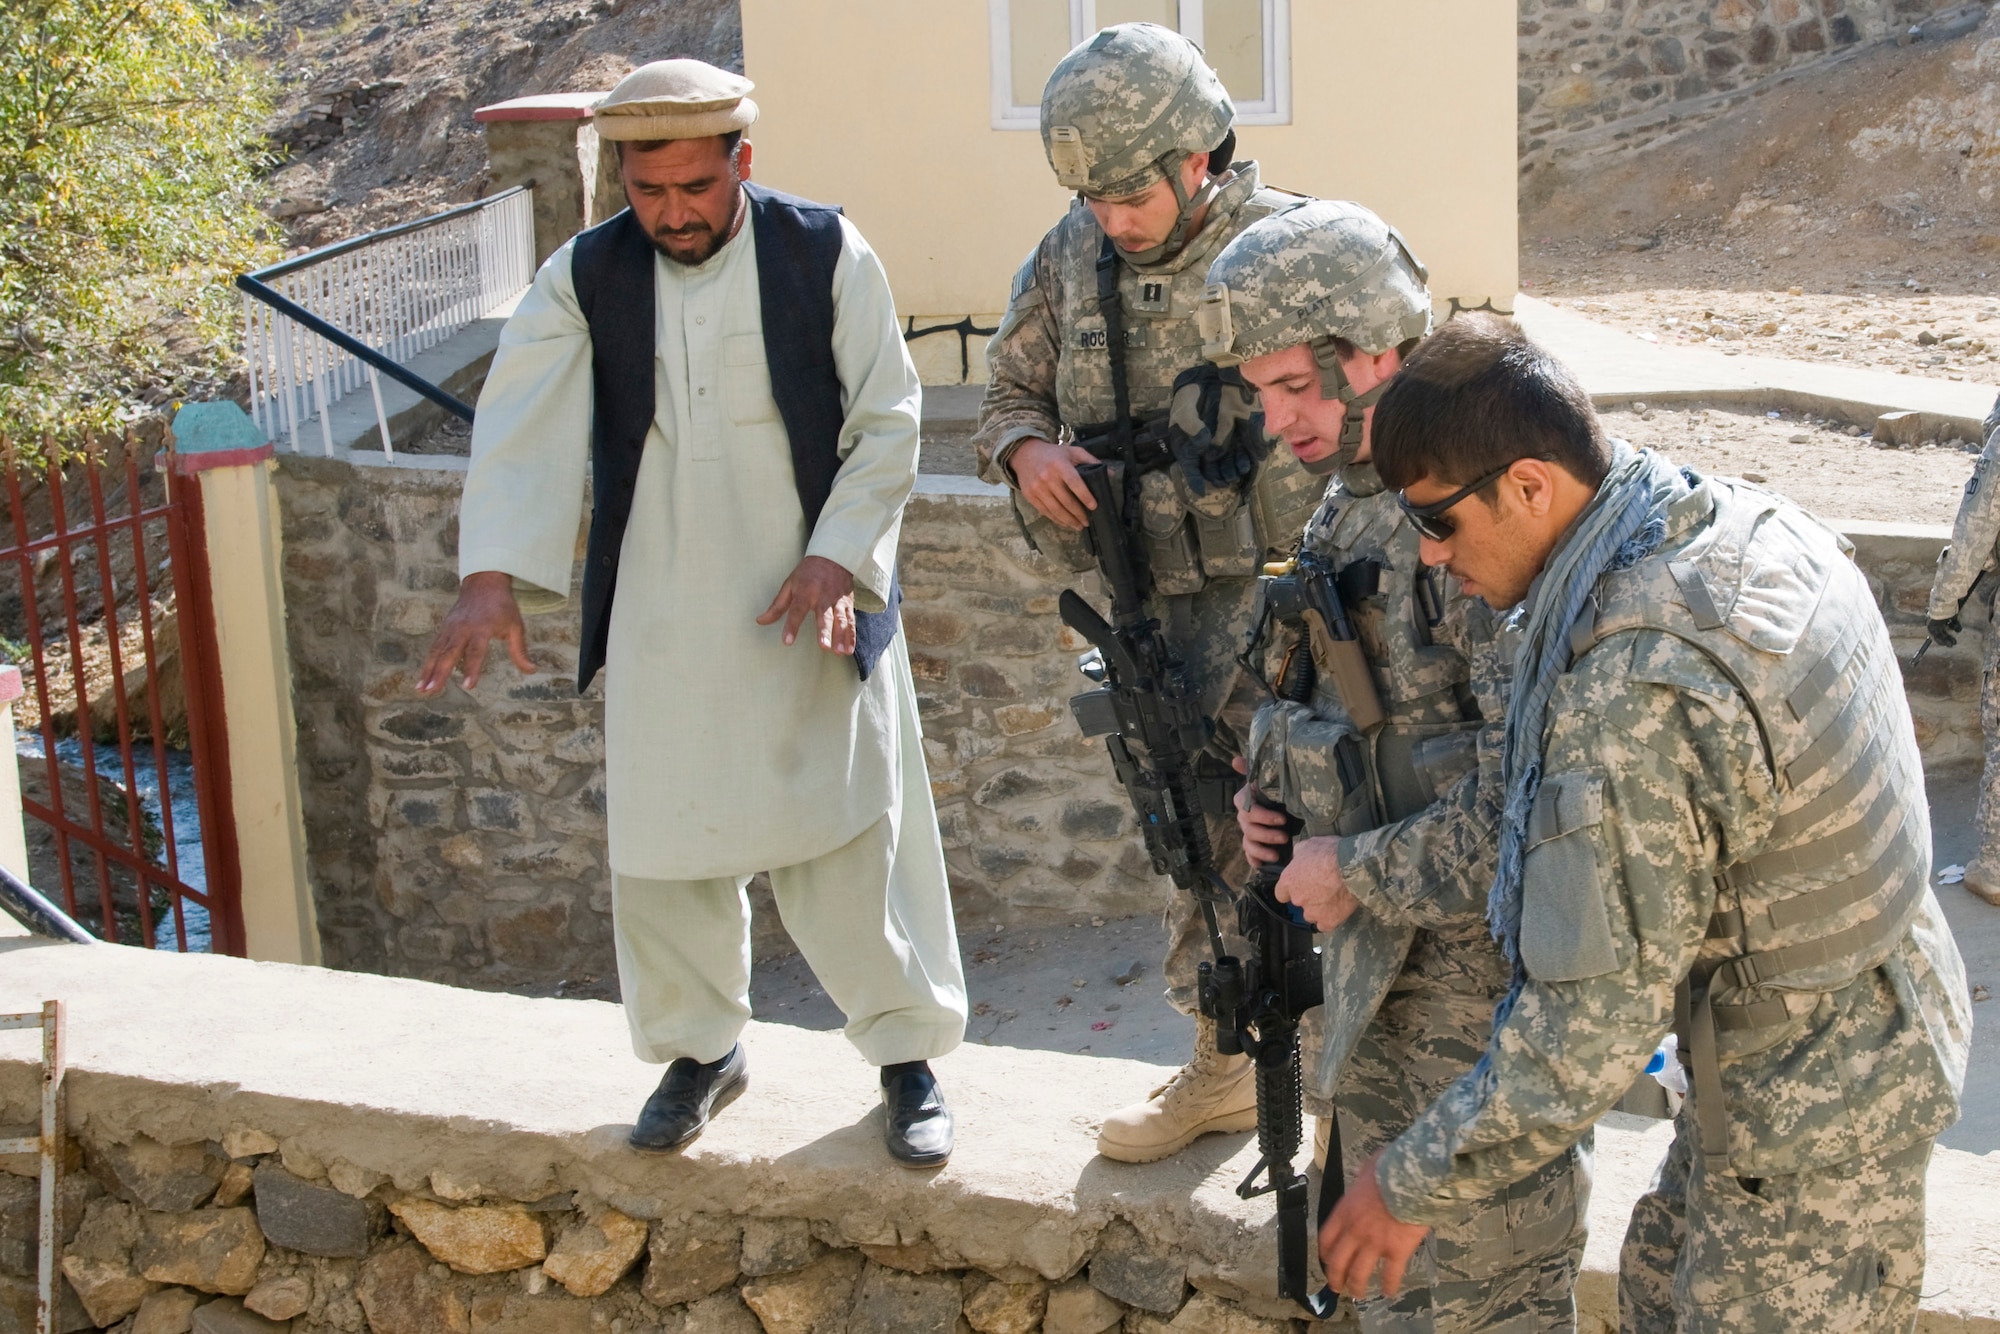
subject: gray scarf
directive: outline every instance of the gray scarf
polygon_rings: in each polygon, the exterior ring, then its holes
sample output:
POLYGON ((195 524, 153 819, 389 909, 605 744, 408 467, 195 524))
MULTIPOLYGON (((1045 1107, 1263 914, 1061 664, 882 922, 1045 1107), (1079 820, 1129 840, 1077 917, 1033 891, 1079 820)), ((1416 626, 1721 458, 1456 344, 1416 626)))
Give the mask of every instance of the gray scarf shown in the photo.
POLYGON ((1613 467, 1593 499, 1551 555, 1527 600, 1510 618, 1522 634, 1504 733, 1503 769, 1506 797, 1501 820, 1498 870, 1488 898, 1488 923, 1513 971, 1512 985, 1495 1010, 1495 1028, 1508 1018, 1526 980, 1518 945, 1522 906, 1523 870, 1530 819, 1542 781, 1548 706, 1559 680, 1571 666, 1569 631, 1601 576, 1629 567, 1657 550, 1666 538, 1668 507, 1692 478, 1649 450, 1635 451, 1621 441, 1613 441, 1613 467))

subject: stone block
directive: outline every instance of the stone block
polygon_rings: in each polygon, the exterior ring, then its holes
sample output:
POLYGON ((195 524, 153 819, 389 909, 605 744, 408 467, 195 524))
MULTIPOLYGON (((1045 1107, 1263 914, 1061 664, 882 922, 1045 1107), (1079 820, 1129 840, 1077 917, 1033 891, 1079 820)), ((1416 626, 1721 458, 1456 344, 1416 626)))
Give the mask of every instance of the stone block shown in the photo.
POLYGON ((1049 1283, 1040 1279, 1019 1283, 993 1280, 977 1288, 964 1300, 963 1313, 967 1323, 978 1334, 1031 1334, 1042 1322, 1048 1305, 1049 1283))
POLYGON ((1014 736, 1041 730, 1052 724, 1062 715, 1057 708, 1049 705, 1017 704, 997 707, 993 714, 996 727, 1004 736, 1014 736))
POLYGON ((290 1322, 269 1319, 247 1308, 243 1302, 227 1298, 210 1302, 196 1309, 191 1320, 192 1334, 282 1334, 290 1329, 290 1322))
POLYGON ((648 1224, 613 1209, 606 1209, 594 1220, 580 1220, 564 1230, 543 1266, 543 1271, 575 1297, 592 1298, 609 1290, 636 1262, 648 1243, 648 1224))
POLYGON ((312 1304, 313 1288, 310 1276, 302 1271, 262 1278, 244 1298, 242 1305, 252 1312, 274 1321, 290 1320, 306 1312, 312 1304))
POLYGON ((175 1213, 146 1213, 140 1220, 139 1236, 132 1252, 134 1266, 147 1278, 163 1284, 177 1284, 212 1293, 239 1296, 251 1290, 267 1246, 252 1209, 243 1207, 175 1213))
POLYGON ((372 1238, 379 1229, 379 1216, 367 1203, 333 1186, 325 1186, 303 1180, 276 1163, 267 1161, 256 1169, 254 1180, 256 1217, 266 1239, 280 1247, 314 1256, 364 1258, 372 1238))
POLYGON ((959 686, 967 696, 982 699, 1013 699, 1019 695, 1019 690, 1004 674, 989 664, 976 662, 966 664, 958 670, 959 686))
POLYGON ((145 1297, 158 1285, 141 1273, 132 1253, 140 1238, 140 1211, 117 1199, 101 1198, 89 1204, 82 1225, 61 1256, 60 1269, 95 1325, 110 1326, 136 1311, 145 1297))
POLYGON ((739 1289, 744 1302, 756 1315, 766 1334, 812 1334, 823 1329, 836 1329, 850 1307, 864 1261, 860 1253, 835 1249, 803 1269, 791 1273, 753 1278, 739 1289))
POLYGON ((658 1305, 669 1306, 691 1302, 734 1284, 740 1275, 741 1237, 735 1225, 724 1220, 699 1216, 681 1225, 655 1225, 648 1246, 647 1267, 641 1286, 642 1296, 658 1305))
POLYGON ((125 1199, 150 1210, 183 1211, 198 1207, 212 1196, 228 1162, 201 1143, 169 1146, 142 1135, 129 1144, 115 1144, 96 1147, 92 1155, 98 1174, 108 1187, 125 1199))
POLYGON ((278 1142, 272 1135, 253 1127, 238 1126, 233 1128, 223 1136, 221 1143, 224 1153, 232 1159, 240 1159, 276 1153, 280 1150, 278 1142))
MULTIPOLYGON (((35 1282, 0 1274, 0 1334, 37 1334, 37 1291, 35 1282)), ((98 1328, 84 1308, 76 1293, 67 1283, 62 1283, 55 1327, 59 1334, 76 1334, 98 1328)))
POLYGON ((823 1248, 812 1236, 808 1221, 799 1218, 771 1219, 746 1218, 742 1226, 740 1269, 742 1274, 753 1277, 791 1272, 803 1268, 817 1258, 823 1248))
POLYGON ((931 648, 947 647, 962 640, 968 632, 967 622, 960 616, 937 607, 906 604, 901 611, 901 622, 909 645, 931 648))
MULTIPOLYGON (((0 1171, 0 1273, 27 1279, 36 1278, 39 1249, 39 1180, 0 1171)), ((60 1232, 65 1243, 75 1236, 84 1219, 88 1203, 103 1190, 94 1177, 80 1172, 63 1174, 58 1185, 58 1209, 60 1232)))
POLYGON ((204 1301, 202 1296, 188 1289, 175 1287, 162 1289, 149 1294, 141 1303, 135 1315, 129 1334, 189 1334, 195 1309, 204 1301))
POLYGON ((225 1170, 210 1203, 220 1207, 227 1207, 239 1204, 250 1194, 254 1183, 253 1169, 248 1163, 232 1162, 225 1170))
POLYGON ((734 1290, 719 1293, 687 1306, 682 1315, 682 1322, 676 1330, 669 1326, 669 1334, 765 1334, 764 1327, 734 1290))
POLYGON ((529 1296, 518 1294, 484 1294, 470 1303, 471 1334, 592 1334, 591 1305, 570 1298, 555 1296, 529 1296))
POLYGON ((1151 1247, 1128 1221, 1119 1218, 1107 1226, 1098 1241, 1098 1247, 1089 1264, 1089 1281, 1095 1289, 1129 1306, 1167 1315, 1179 1310, 1186 1295, 1187 1269, 1185 1261, 1151 1247))
POLYGON ((547 1254, 546 1236, 539 1218, 520 1208, 489 1206, 450 1207, 412 1196, 389 1206, 429 1254, 462 1274, 483 1274, 505 1272, 540 1262, 547 1254))
POLYGON ((337 1159, 327 1166, 328 1179, 334 1188, 344 1194, 357 1200, 366 1198, 376 1189, 389 1181, 389 1177, 384 1173, 356 1166, 343 1159, 337 1159))
POLYGON ((870 1263, 856 1288, 846 1327, 848 1334, 956 1334, 962 1306, 960 1281, 954 1275, 908 1273, 870 1263))
POLYGON ((1125 1308, 1095 1288, 1084 1278, 1074 1278, 1052 1288, 1048 1294, 1042 1328, 1044 1334, 1100 1334, 1117 1326, 1124 1317, 1125 1308))
POLYGON ((1113 841, 1123 836, 1127 813, 1124 808, 1101 801, 1075 801, 1064 804, 1058 827, 1066 837, 1086 841, 1113 841))
POLYGON ((376 1253, 363 1262, 355 1294, 366 1316, 371 1334, 471 1334, 468 1305, 453 1282, 433 1276, 430 1259, 419 1245, 403 1243, 376 1253))
POLYGON ((1172 1334, 1289 1334, 1296 1327, 1292 1321, 1259 1316, 1232 1305, 1211 1294, 1198 1292, 1164 1328, 1172 1334))
POLYGON ((972 797, 975 804, 989 808, 1044 795, 1051 791, 1051 784, 1048 778, 1032 769, 1020 766, 1013 766, 1001 771, 980 785, 972 797))

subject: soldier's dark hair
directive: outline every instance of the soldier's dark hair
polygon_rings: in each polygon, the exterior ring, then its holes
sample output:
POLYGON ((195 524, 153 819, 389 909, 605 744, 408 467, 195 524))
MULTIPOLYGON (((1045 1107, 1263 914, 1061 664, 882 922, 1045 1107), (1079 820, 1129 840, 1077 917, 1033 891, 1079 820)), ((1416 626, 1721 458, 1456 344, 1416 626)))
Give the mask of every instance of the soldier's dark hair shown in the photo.
POLYGON ((1220 143, 1208 153, 1208 174, 1218 176, 1228 170, 1234 157, 1237 145, 1236 131, 1232 127, 1220 143))
MULTIPOLYGON (((658 150, 675 141, 667 139, 638 141, 617 141, 620 163, 627 148, 644 153, 658 150)), ((723 133, 720 137, 724 153, 734 165, 738 156, 744 132, 739 129, 723 133)))
POLYGON ((1484 314, 1467 314, 1453 319, 1416 346, 1375 408, 1371 433, 1373 462, 1385 486, 1399 490, 1426 478, 1459 487, 1522 458, 1544 457, 1594 489, 1610 471, 1611 453, 1589 396, 1572 373, 1510 320, 1484 314))

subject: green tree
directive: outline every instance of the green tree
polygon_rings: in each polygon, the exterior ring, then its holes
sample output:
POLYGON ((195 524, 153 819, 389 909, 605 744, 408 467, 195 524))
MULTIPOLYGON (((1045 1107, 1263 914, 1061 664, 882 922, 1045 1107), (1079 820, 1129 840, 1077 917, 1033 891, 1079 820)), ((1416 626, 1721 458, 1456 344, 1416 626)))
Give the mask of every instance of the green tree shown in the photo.
POLYGON ((253 22, 228 0, 0 0, 0 434, 25 462, 52 462, 87 448, 90 439, 173 397, 211 390, 234 373, 239 308, 227 284, 234 271, 263 262, 275 252, 259 203, 270 102, 266 75, 241 56, 253 22))

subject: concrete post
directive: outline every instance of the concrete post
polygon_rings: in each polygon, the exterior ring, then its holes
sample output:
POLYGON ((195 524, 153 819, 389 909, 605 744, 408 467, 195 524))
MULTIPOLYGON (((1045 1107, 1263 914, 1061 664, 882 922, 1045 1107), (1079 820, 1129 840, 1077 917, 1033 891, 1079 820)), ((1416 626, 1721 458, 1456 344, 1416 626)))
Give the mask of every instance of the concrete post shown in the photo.
POLYGON ((246 954, 252 959, 315 964, 320 961, 319 940, 307 871, 289 657, 285 632, 278 507, 271 475, 273 448, 235 403, 188 404, 174 416, 173 468, 178 475, 195 479, 201 488, 229 767, 231 802, 239 853, 246 954))
POLYGON ((22 881, 28 882, 29 872, 18 763, 15 757, 14 702, 24 694, 24 683, 19 666, 0 667, 0 864, 22 881))
POLYGON ((598 137, 591 122, 591 109, 604 93, 568 93, 523 97, 477 109, 475 119, 486 131, 490 183, 496 191, 532 181, 534 185, 535 261, 537 266, 577 232, 610 215, 599 211, 604 195, 598 137))

